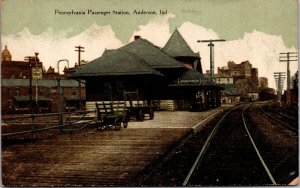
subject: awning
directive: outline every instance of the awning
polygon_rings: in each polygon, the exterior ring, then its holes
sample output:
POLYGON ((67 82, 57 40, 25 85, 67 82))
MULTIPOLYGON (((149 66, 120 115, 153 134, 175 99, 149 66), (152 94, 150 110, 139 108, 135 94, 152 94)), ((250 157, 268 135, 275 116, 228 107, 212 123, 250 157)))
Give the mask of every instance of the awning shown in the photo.
POLYGON ((69 101, 73 101, 86 100, 86 97, 84 96, 82 96, 80 100, 79 96, 73 95, 71 96, 64 96, 65 100, 69 101))
MULTIPOLYGON (((16 96, 13 98, 17 101, 30 101, 30 96, 16 96)), ((49 101, 52 99, 48 98, 47 98, 43 96, 38 96, 38 101, 49 101)), ((32 101, 35 101, 36 97, 35 99, 35 96, 32 96, 32 101)))
POLYGON ((198 72, 199 71, 193 70, 192 69, 186 71, 178 78, 176 83, 173 83, 168 86, 173 87, 191 87, 204 88, 208 88, 221 90, 225 89, 223 87, 219 85, 207 78, 203 76, 204 75, 198 72))

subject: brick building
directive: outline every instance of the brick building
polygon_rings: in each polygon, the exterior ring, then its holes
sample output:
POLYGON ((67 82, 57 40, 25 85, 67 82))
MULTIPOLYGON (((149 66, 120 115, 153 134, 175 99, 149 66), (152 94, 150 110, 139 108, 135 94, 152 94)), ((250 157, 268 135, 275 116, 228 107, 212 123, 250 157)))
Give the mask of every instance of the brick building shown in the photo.
POLYGON ((257 68, 252 68, 252 64, 248 61, 241 62, 240 64, 236 64, 235 62, 231 61, 229 61, 227 67, 218 67, 218 74, 221 74, 231 76, 233 79, 233 83, 240 79, 246 79, 250 81, 254 81, 252 82, 257 86, 258 75, 258 71, 257 68))
POLYGON ((264 77, 259 77, 258 80, 258 87, 260 88, 264 88, 268 87, 268 78, 264 77))
MULTIPOLYGON (((227 74, 217 73, 218 74, 214 74, 214 81, 218 84, 233 84, 233 77, 227 74)), ((206 70, 206 74, 205 72, 204 76, 210 79, 210 70, 206 70)))
POLYGON ((234 86, 238 89, 238 91, 241 95, 241 100, 244 101, 254 100, 258 100, 259 93, 258 82, 258 69, 256 68, 252 68, 252 64, 248 61, 241 62, 240 64, 236 64, 236 63, 232 61, 228 61, 228 66, 224 67, 218 67, 218 74, 225 75, 232 77, 234 86))
MULTIPOLYGON (((217 84, 221 85, 224 89, 225 90, 221 91, 221 100, 222 104, 230 104, 239 103, 240 101, 240 94, 237 88, 233 83, 233 78, 230 74, 228 67, 223 67, 223 70, 225 70, 221 73, 214 74, 214 80, 217 84)), ((210 79, 211 73, 210 75, 210 70, 206 70, 206 73, 203 75, 207 78, 210 79)))
POLYGON ((1 70, 1 111, 3 114, 8 113, 28 113, 36 110, 38 113, 45 112, 57 112, 57 99, 58 95, 57 90, 57 77, 61 78, 61 86, 64 94, 63 97, 63 109, 74 109, 79 108, 79 100, 85 100, 85 87, 83 84, 79 93, 78 81, 73 80, 69 80, 63 75, 59 75, 53 70, 55 69, 51 67, 46 71, 39 59, 37 55, 25 57, 26 61, 13 61, 12 56, 6 46, 2 53, 1 70), (34 73, 39 73, 38 71, 34 72, 36 69, 40 70, 41 75, 36 75, 42 77, 36 81, 34 73), (82 93, 82 98, 78 97, 80 92, 82 93))
POLYGON ((42 62, 40 62, 38 57, 33 56, 29 56, 25 57, 27 61, 12 61, 12 57, 8 49, 7 50, 7 46, 5 46, 5 48, 2 53, 1 70, 1 78, 4 79, 29 79, 31 75, 31 69, 34 68, 38 68, 43 69, 42 62))

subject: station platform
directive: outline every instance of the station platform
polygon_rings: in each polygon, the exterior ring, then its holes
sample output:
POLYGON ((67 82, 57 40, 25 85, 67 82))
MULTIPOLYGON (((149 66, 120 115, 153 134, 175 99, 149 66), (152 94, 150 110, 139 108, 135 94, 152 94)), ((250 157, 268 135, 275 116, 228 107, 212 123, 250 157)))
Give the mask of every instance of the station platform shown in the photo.
POLYGON ((95 129, 89 128, 77 133, 56 135, 50 138, 40 139, 33 142, 10 146, 2 150, 2 184, 5 186, 23 186, 27 187, 36 186, 128 186, 139 173, 154 161, 157 160, 180 140, 186 136, 191 131, 197 132, 211 119, 228 107, 220 107, 205 112, 165 111, 155 112, 155 118, 151 121, 146 117, 145 121, 139 122, 133 120, 129 122, 127 130, 123 126, 119 132, 113 129, 101 131, 95 129))

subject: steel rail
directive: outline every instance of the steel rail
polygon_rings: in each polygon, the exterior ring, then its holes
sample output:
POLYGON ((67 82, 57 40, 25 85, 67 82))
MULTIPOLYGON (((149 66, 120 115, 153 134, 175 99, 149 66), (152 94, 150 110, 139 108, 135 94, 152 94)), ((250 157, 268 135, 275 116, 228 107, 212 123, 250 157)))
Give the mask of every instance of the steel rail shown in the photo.
MULTIPOLYGON (((191 168, 182 185, 185 186, 187 185, 197 166, 199 166, 200 162, 208 147, 212 139, 224 118, 235 109, 239 107, 238 106, 234 108, 233 108, 230 110, 225 114, 224 115, 217 124, 209 136, 206 140, 206 141, 200 152, 191 168)), ((249 104, 243 109, 242 114, 243 124, 244 124, 246 131, 255 150, 267 174, 271 181, 274 185, 278 185, 277 184, 264 161, 259 152, 249 132, 245 122, 244 113, 245 109, 249 107, 251 105, 249 104)))
POLYGON ((260 110, 269 118, 287 127, 296 132, 298 132, 298 129, 295 128, 291 126, 280 120, 276 118, 275 118, 269 114, 264 110, 263 109, 261 105, 260 106, 260 110))
POLYGON ((298 120, 293 117, 283 113, 278 113, 282 116, 285 117, 290 120, 294 121, 298 120))
MULTIPOLYGON (((277 113, 286 118, 292 121, 296 121, 298 120, 293 117, 284 113, 278 112, 273 109, 270 110, 273 111, 275 113, 277 113)), ((264 102, 260 102, 263 104, 264 104, 264 102)), ((269 105, 268 107, 270 107, 269 105)))
POLYGON ((242 117, 244 126, 249 137, 258 157, 259 157, 260 161, 261 162, 273 185, 277 185, 277 184, 269 169, 263 159, 262 156, 261 156, 259 151, 247 127, 244 115, 245 110, 252 104, 248 104, 243 110, 242 113, 242 117))
POLYGON ((182 185, 185 186, 186 186, 194 172, 196 168, 199 164, 202 158, 210 143, 212 139, 220 125, 223 120, 230 112, 239 107, 240 106, 237 106, 231 109, 222 116, 222 117, 213 130, 210 134, 208 138, 206 139, 205 143, 196 159, 191 168, 184 181, 182 185))

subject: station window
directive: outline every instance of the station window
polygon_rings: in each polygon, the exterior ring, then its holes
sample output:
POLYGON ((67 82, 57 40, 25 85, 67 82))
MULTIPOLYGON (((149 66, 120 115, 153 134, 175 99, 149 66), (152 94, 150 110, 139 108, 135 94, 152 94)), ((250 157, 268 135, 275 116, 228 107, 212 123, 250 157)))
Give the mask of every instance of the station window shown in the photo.
POLYGON ((39 86, 38 91, 39 95, 43 95, 43 92, 44 88, 40 88, 39 86))
POLYGON ((17 87, 15 89, 16 96, 20 95, 20 89, 21 88, 17 87))
POLYGON ((47 95, 50 96, 51 94, 51 90, 50 86, 47 90, 47 95))
POLYGON ((74 86, 72 89, 72 95, 76 95, 76 88, 74 86))
POLYGON ((12 97, 13 95, 13 90, 10 88, 8 89, 9 97, 12 97))
POLYGON ((12 110, 13 104, 12 100, 8 100, 8 104, 10 110, 11 108, 12 110))

